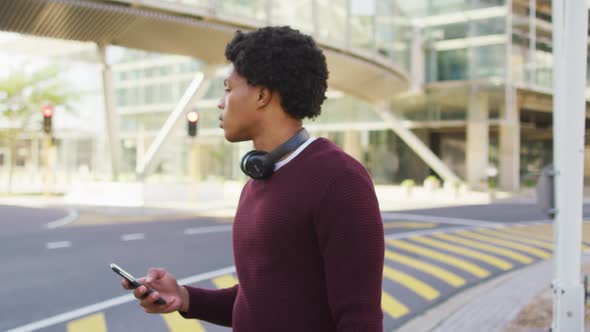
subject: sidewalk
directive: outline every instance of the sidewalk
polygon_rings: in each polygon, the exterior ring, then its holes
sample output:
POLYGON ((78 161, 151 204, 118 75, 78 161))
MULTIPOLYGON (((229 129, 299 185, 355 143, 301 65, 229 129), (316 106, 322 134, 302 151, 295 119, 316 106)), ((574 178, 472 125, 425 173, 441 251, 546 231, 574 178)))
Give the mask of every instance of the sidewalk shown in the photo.
MULTIPOLYGON (((466 290, 411 320, 402 326, 397 332, 469 332, 474 331, 497 332, 546 332, 550 330, 552 319, 552 296, 550 287, 552 275, 552 260, 547 260, 506 274, 466 290), (534 301, 544 301, 538 304, 534 301)), ((582 256, 583 266, 583 274, 590 272, 590 254, 586 253, 582 256)), ((589 331, 587 319, 585 331, 589 331)), ((588 305, 585 313, 588 317, 588 305)))
MULTIPOLYGON (((145 212, 160 213, 173 210, 177 212, 181 211, 206 216, 233 217, 238 203, 243 183, 237 182, 204 182, 193 186, 185 184, 151 184, 129 183, 82 183, 72 187, 69 193, 65 195, 0 195, 0 204, 36 207, 55 206, 73 206, 90 208, 94 207, 99 208, 107 207, 111 210, 133 207, 145 212)), ((375 189, 382 211, 392 211, 479 204, 488 204, 494 201, 507 200, 530 203, 534 201, 534 197, 529 194, 516 198, 511 193, 497 192, 493 193, 470 191, 463 189, 457 191, 450 189, 426 189, 420 186, 415 187, 410 191, 406 188, 400 186, 386 185, 377 185, 375 189)))

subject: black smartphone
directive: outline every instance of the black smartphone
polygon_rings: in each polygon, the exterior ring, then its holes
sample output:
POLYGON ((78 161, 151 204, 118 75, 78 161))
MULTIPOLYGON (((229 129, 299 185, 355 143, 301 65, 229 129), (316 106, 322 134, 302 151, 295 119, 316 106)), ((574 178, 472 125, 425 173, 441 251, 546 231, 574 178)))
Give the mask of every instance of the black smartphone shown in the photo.
MULTIPOLYGON (((141 286, 142 286, 142 284, 126 271, 120 267, 116 264, 113 263, 109 265, 113 271, 122 277, 127 280, 131 287, 135 289, 141 286)), ((163 298, 159 297, 154 303, 157 304, 162 305, 166 304, 166 302, 163 298)), ((148 296, 153 293, 153 290, 149 289, 148 287, 144 285, 145 286, 147 290, 144 296, 148 296)))

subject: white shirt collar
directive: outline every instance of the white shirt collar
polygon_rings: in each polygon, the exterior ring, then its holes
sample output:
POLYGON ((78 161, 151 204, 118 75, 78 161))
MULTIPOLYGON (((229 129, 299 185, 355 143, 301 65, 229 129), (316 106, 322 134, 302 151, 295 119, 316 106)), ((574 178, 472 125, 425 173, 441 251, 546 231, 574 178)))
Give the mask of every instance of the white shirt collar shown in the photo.
POLYGON ((275 172, 293 159, 298 155, 310 144, 315 140, 318 138, 316 137, 311 137, 301 145, 292 153, 286 158, 276 163, 274 168, 274 172, 275 172))

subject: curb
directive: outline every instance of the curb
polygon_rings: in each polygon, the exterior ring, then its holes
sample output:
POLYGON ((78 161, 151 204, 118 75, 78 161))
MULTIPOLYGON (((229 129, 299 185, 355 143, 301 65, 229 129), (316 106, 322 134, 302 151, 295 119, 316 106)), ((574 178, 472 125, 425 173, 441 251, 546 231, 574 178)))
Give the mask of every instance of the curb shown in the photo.
POLYGON ((79 216, 78 212, 74 209, 69 207, 68 211, 68 215, 65 217, 50 222, 45 225, 46 228, 51 229, 52 229, 64 226, 68 224, 72 223, 77 220, 79 216))
POLYGON ((551 272, 552 260, 545 260, 505 274, 483 283, 475 285, 465 290, 410 320, 394 331, 400 332, 431 331, 472 331, 471 326, 481 331, 502 331, 516 316, 521 309, 528 304, 533 297, 549 285, 542 282, 531 282, 530 274, 550 278, 551 272), (496 319, 493 312, 488 310, 484 313, 480 312, 473 312, 484 307, 488 308, 499 304, 494 301, 494 293, 502 293, 510 289, 514 291, 514 284, 509 282, 520 279, 528 283, 521 286, 527 288, 525 296, 520 296, 520 301, 504 297, 500 305, 510 311, 508 315, 502 314, 500 319, 496 319), (495 326, 493 327, 481 325, 484 321, 495 326), (548 270, 549 274, 538 272, 548 270), (464 326, 460 329, 456 329, 458 325, 464 326), (526 274, 527 278, 523 278, 526 274))

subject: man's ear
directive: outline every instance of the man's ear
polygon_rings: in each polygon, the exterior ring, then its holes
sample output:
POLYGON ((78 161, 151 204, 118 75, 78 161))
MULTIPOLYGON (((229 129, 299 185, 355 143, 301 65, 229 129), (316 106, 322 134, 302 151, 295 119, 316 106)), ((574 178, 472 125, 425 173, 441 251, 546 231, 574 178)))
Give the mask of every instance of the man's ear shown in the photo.
POLYGON ((257 104, 258 104, 258 107, 263 108, 267 106, 270 102, 272 98, 272 94, 271 90, 265 87, 260 87, 258 92, 259 92, 257 104))

